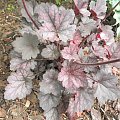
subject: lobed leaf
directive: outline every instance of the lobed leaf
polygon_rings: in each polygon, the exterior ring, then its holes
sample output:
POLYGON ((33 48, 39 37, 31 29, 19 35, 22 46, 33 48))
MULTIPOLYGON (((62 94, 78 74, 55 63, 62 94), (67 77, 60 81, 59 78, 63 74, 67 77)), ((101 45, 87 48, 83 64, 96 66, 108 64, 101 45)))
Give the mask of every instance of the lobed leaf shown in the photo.
POLYGON ((90 8, 90 10, 94 11, 96 13, 96 17, 100 19, 104 19, 104 18, 106 14, 107 6, 106 5, 106 1, 104 0, 98 0, 95 2, 96 1, 91 1, 89 6, 90 8))
POLYGON ((67 11, 64 7, 60 6, 62 7, 57 7, 56 5, 47 3, 42 3, 36 8, 37 10, 37 12, 39 16, 39 22, 42 23, 42 27, 37 31, 43 38, 52 42, 61 40, 65 42, 69 41, 68 40, 73 38, 73 35, 75 31, 76 27, 77 26, 73 24, 73 23, 75 16, 74 11, 72 9, 70 10, 67 9, 67 11))
POLYGON ((76 63, 68 62, 66 60, 66 65, 63 64, 63 68, 62 66, 60 73, 58 75, 58 80, 61 81, 62 81, 63 88, 64 87, 67 89, 75 89, 81 87, 85 87, 87 84, 86 76, 84 72, 83 71, 83 67, 76 63))
POLYGON ((37 47, 39 43, 38 39, 36 35, 32 35, 31 33, 24 33, 23 37, 17 38, 16 40, 12 42, 12 44, 16 52, 21 53, 22 53, 22 59, 27 59, 28 60, 32 58, 36 58, 38 53, 39 53, 39 49, 37 47))
POLYGON ((52 94, 56 96, 61 94, 61 92, 63 89, 59 81, 58 80, 57 75, 58 77, 58 72, 52 69, 49 70, 48 69, 44 75, 42 82, 40 84, 40 91, 44 93, 45 94, 52 94), (48 76, 46 79, 45 76, 48 76))
POLYGON ((47 58, 51 60, 58 59, 58 58, 60 55, 60 54, 56 45, 52 43, 53 44, 47 45, 46 44, 46 48, 43 48, 41 54, 44 58, 47 58))
POLYGON ((60 117, 58 112, 56 108, 52 108, 52 109, 44 113, 44 114, 46 118, 46 120, 60 120, 60 117))
POLYGON ((120 90, 117 86, 118 81, 117 77, 113 76, 115 75, 107 74, 102 72, 98 72, 94 78, 96 82, 95 86, 96 90, 95 94, 93 95, 98 98, 99 102, 102 104, 109 99, 112 100, 114 100, 120 98, 119 91, 120 93, 120 90))
POLYGON ((12 72, 10 76, 9 76, 7 80, 9 84, 5 87, 5 89, 4 98, 8 100, 15 100, 17 98, 21 99, 25 97, 26 97, 26 95, 30 94, 32 90, 32 80, 34 77, 33 73, 29 71, 19 71, 15 72, 12 72))
POLYGON ((60 97, 59 96, 55 96, 52 94, 45 94, 41 92, 40 93, 40 94, 38 98, 40 101, 40 108, 41 106, 44 111, 48 111, 55 107, 57 107, 57 106, 60 102, 60 97))
POLYGON ((88 0, 74 0, 74 2, 76 6, 80 13, 84 16, 90 16, 90 12, 87 10, 88 6, 88 0))

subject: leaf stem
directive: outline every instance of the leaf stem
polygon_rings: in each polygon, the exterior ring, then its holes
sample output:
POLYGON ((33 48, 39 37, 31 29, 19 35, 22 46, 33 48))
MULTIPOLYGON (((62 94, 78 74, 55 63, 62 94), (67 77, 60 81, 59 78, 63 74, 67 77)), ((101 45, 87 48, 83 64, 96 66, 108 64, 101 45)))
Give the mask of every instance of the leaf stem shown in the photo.
POLYGON ((26 12, 28 16, 35 26, 39 31, 39 28, 35 21, 33 19, 30 15, 27 9, 25 2, 25 0, 22 0, 23 5, 26 12))
POLYGON ((118 62, 120 62, 120 58, 116 59, 103 62, 93 63, 79 63, 80 65, 93 66, 101 65, 113 63, 118 62))
POLYGON ((102 22, 106 20, 106 18, 110 16, 113 11, 120 3, 120 0, 110 11, 105 17, 102 21, 102 22))
POLYGON ((89 35, 88 35, 84 38, 82 40, 79 46, 80 47, 82 47, 82 45, 86 40, 92 33, 89 35))

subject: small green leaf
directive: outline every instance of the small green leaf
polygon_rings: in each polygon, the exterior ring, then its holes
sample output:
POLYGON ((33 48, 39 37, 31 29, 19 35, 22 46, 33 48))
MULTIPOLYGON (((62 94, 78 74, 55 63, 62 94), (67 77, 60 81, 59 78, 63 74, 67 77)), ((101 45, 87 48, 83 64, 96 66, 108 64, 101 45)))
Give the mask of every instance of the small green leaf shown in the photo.
POLYGON ((12 4, 8 4, 7 6, 7 10, 10 11, 14 11, 15 10, 15 6, 12 4))
POLYGON ((55 0, 57 5, 61 5, 61 0, 55 0))

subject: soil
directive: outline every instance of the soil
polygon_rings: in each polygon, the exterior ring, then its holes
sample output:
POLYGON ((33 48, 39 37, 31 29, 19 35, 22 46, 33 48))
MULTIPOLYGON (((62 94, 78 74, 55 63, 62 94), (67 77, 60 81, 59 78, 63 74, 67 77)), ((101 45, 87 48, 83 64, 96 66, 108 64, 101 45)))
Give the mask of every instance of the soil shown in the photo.
POLYGON ((9 64, 10 66, 9 59, 10 61, 9 52, 10 52, 12 48, 11 43, 17 37, 20 35, 18 31, 20 29, 21 25, 21 20, 20 9, 16 1, 14 0, 1 0, 0 5, 0 120, 43 120, 44 118, 42 115, 42 111, 38 106, 38 101, 37 97, 35 93, 31 93, 28 97, 22 100, 12 100, 10 101, 4 100, 4 90, 7 83, 7 77, 8 77, 10 73, 9 64))
MULTIPOLYGON (((7 77, 8 77, 10 73, 9 66, 10 65, 9 60, 10 62, 9 52, 10 52, 12 48, 11 43, 16 37, 20 36, 19 32, 18 31, 21 27, 21 21, 20 8, 16 1, 17 0, 1 0, 0 5, 0 120, 45 120, 42 109, 39 107, 39 103, 37 97, 37 91, 32 92, 31 94, 24 99, 20 100, 14 100, 8 101, 4 99, 4 90, 7 83, 7 77)), ((115 104, 120 106, 119 101, 109 101, 101 107, 99 107, 99 104, 96 99, 95 102, 92 108, 99 112, 100 112, 100 114, 104 120, 112 120, 112 118, 115 118, 115 120, 119 120, 120 118, 119 111, 115 109, 115 104)), ((76 120, 92 120, 90 113, 90 111, 85 111, 81 114, 80 112, 80 118, 76 120)), ((37 80, 34 81, 34 86, 35 88, 39 88, 37 80)), ((67 117, 64 113, 61 118, 63 120, 67 120, 67 117)), ((72 7, 70 3, 67 3, 63 6, 72 7)), ((51 0, 42 0, 45 2, 49 2, 51 0)), ((39 2, 40 2, 40 0, 36 0, 39 2)))

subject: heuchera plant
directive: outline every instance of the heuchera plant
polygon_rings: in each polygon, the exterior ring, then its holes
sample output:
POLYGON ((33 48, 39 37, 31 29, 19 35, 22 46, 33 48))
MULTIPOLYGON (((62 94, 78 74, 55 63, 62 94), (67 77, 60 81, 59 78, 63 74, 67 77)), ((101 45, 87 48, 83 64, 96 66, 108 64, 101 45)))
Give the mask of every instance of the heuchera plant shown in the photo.
POLYGON ((12 99, 13 100, 17 98, 22 99, 32 92, 32 80, 37 78, 36 77, 35 71, 38 70, 37 75, 43 79, 40 82, 40 92, 38 98, 40 101, 40 106, 44 110, 44 114, 47 120, 60 120, 60 113, 66 112, 70 120, 74 120, 76 113, 82 112, 83 110, 90 109, 96 97, 97 97, 101 105, 108 99, 113 100, 120 98, 120 88, 118 85, 118 79, 116 75, 115 77, 116 70, 120 68, 120 43, 115 41, 115 36, 111 26, 105 24, 105 21, 109 14, 110 13, 106 14, 107 9, 106 0, 96 0, 96 2, 92 0, 74 0, 75 9, 67 9, 62 6, 59 7, 52 3, 43 3, 39 4, 34 1, 25 2, 25 0, 22 0, 23 7, 21 10, 22 15, 24 19, 23 27, 20 31, 22 37, 17 38, 12 44, 14 49, 11 53, 10 70, 12 71, 10 76, 7 78, 8 84, 5 89, 4 98, 8 100, 12 99), (69 100, 66 102, 64 101, 69 100))

